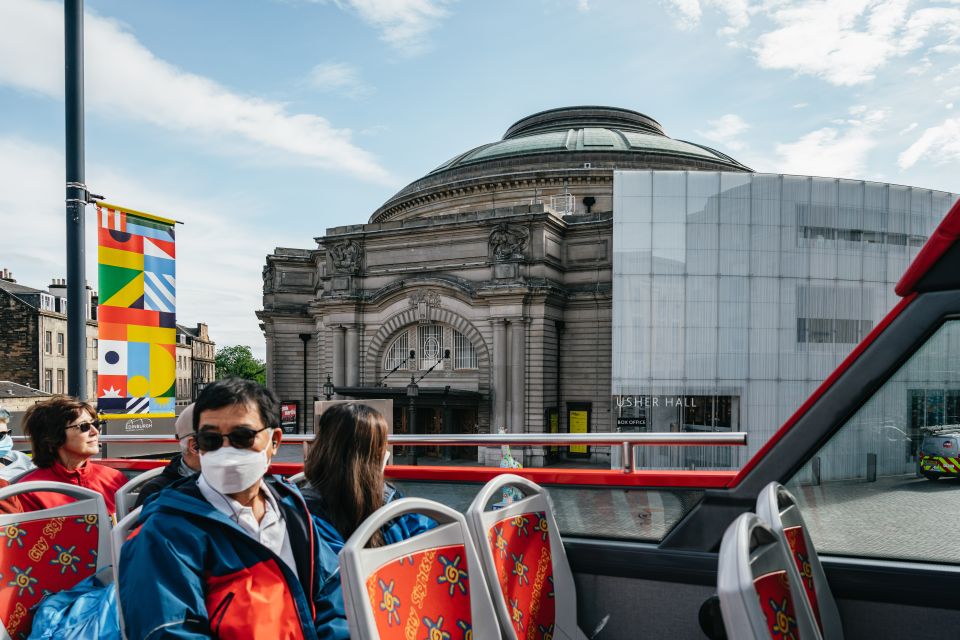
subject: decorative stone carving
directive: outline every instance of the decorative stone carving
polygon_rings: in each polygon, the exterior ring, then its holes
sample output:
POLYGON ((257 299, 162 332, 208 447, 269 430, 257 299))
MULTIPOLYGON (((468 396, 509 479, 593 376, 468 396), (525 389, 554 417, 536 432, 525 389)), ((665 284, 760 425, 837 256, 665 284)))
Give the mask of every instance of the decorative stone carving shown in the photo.
POLYGON ((417 290, 410 294, 409 299, 409 305, 417 310, 417 315, 419 323, 424 324, 428 324, 432 322, 432 310, 441 306, 441 297, 438 292, 427 290, 417 290))
POLYGON ((330 250, 330 255, 336 272, 354 274, 359 272, 360 268, 362 250, 360 244, 351 239, 347 239, 334 245, 330 250))
POLYGON ((495 260, 500 261, 523 259, 529 238, 529 231, 526 227, 509 225, 505 223, 501 223, 494 228, 489 237, 489 242, 495 260))

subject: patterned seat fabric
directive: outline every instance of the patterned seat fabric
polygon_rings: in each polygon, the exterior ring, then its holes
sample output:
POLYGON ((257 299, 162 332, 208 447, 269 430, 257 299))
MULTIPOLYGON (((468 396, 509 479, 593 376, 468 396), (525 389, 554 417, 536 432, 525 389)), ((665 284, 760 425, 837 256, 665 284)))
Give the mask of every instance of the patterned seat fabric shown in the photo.
POLYGON ((23 519, 0 526, 0 619, 11 638, 26 638, 30 632, 33 614, 31 610, 45 595, 71 588, 97 571, 99 534, 98 527, 98 516, 94 514, 66 517, 39 518, 29 519, 32 514, 23 514, 23 519))
POLYGON ((553 585, 553 566, 546 513, 542 511, 525 513, 500 520, 487 530, 487 541, 493 555, 497 581, 502 596, 507 605, 513 627, 518 638, 526 638, 550 640, 554 634, 555 618, 555 603, 553 585))
POLYGON ((766 619, 771 638, 787 640, 801 640, 797 621, 795 608, 786 571, 775 571, 758 577, 753 581, 761 607, 766 619))
POLYGON ((812 611, 818 625, 822 631, 822 624, 810 557, 810 553, 807 548, 806 541, 800 526, 784 528, 784 534, 789 545, 792 557, 796 565, 812 611))
POLYGON ((426 638, 430 640, 472 640, 472 624, 470 604, 470 578, 466 566, 466 553, 463 545, 451 545, 418 551, 382 565, 366 578, 366 586, 379 637, 383 640, 402 640, 408 638, 426 638))

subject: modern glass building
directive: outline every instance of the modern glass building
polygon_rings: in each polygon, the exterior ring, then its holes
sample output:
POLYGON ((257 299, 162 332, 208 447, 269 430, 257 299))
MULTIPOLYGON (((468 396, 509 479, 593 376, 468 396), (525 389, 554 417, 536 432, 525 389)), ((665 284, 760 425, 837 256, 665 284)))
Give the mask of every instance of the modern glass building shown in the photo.
MULTIPOLYGON (((893 286, 958 196, 951 193, 875 182, 759 173, 690 171, 614 171, 613 240, 612 405, 620 428, 656 431, 749 431, 750 447, 643 450, 637 464, 648 467, 734 468, 747 461, 897 301, 893 286)), ((852 477, 858 472, 864 437, 895 443, 896 455, 881 456, 888 472, 899 473, 913 464, 910 441, 931 421, 960 420, 960 389, 939 380, 906 384, 870 418, 872 435, 861 435, 838 449, 821 472, 827 477, 852 477)))

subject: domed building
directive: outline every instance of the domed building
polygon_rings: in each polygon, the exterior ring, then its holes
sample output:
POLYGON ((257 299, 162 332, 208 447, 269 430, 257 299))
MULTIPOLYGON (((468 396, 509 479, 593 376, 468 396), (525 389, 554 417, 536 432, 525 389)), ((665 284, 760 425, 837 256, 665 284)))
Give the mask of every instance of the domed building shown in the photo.
MULTIPOLYGON (((305 424, 312 424, 312 401, 329 378, 338 398, 393 398, 396 432, 445 433, 612 431, 620 424, 652 430, 756 430, 753 451, 777 425, 788 403, 821 380, 886 310, 886 292, 956 197, 951 194, 857 181, 759 174, 711 147, 670 138, 655 119, 628 109, 589 106, 554 109, 525 117, 508 128, 502 139, 461 153, 404 188, 373 212, 367 223, 327 229, 314 249, 277 248, 265 261, 263 309, 258 312, 266 338, 268 382, 285 401, 306 403, 305 424), (416 382, 415 425, 410 425, 408 385, 416 382), (796 379, 789 394, 775 386, 796 379), (781 365, 787 352, 798 356, 781 365)), ((646 466, 726 467, 739 465, 747 454, 720 459, 696 457, 644 459, 646 466)), ((584 447, 561 453, 538 449, 527 452, 526 464, 540 465, 553 455, 588 456, 602 462, 610 452, 584 447)), ((485 460, 483 451, 457 449, 435 453, 485 460)))

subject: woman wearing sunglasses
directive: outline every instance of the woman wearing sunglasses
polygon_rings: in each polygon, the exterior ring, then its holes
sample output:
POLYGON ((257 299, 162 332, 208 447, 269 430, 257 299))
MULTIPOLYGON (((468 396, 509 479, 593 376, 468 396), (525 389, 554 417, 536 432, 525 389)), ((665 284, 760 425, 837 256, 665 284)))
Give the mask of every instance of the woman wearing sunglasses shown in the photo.
MULTIPOLYGON (((352 402, 330 406, 320 417, 317 437, 311 444, 305 460, 304 471, 309 484, 302 492, 307 505, 318 524, 322 543, 333 555, 338 554, 346 541, 364 520, 385 504, 399 497, 399 492, 384 480, 384 470, 389 457, 387 421, 379 412, 367 405, 352 402)), ((318 609, 318 635, 322 638, 344 640, 349 638, 339 574, 335 572, 321 577, 323 604, 318 609)), ((407 513, 383 527, 371 544, 377 546, 398 542, 435 526, 435 522, 426 516, 407 513)))
MULTIPOLYGON (((34 463, 38 468, 19 477, 17 482, 38 481, 57 481, 90 489, 101 494, 111 515, 115 513, 115 493, 126 482, 126 478, 120 471, 91 462, 90 458, 99 453, 99 423, 94 408, 88 403, 66 396, 55 396, 48 400, 35 404, 28 409, 22 422, 24 430, 31 440, 34 463)), ((61 494, 41 492, 20 494, 19 498, 24 511, 40 510, 72 502, 73 498, 61 494)))

